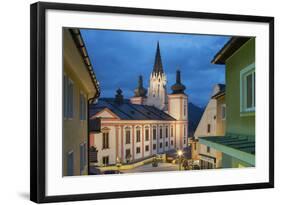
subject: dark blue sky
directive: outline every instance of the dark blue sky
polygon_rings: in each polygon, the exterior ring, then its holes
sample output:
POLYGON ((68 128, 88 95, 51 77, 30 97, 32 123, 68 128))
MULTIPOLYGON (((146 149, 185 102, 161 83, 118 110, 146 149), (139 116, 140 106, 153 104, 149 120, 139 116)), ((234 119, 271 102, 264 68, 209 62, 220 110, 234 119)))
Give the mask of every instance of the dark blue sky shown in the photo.
POLYGON ((180 68, 181 72, 182 82, 186 87, 185 93, 189 95, 189 100, 195 104, 202 107, 206 105, 210 97, 213 86, 217 83, 225 83, 225 71, 224 66, 214 65, 210 63, 214 56, 229 39, 229 37, 208 35, 173 34, 163 33, 139 32, 105 30, 81 29, 81 33, 85 43, 98 80, 101 88, 101 97, 114 97, 117 88, 122 88, 124 97, 129 98, 133 95, 133 91, 137 85, 139 75, 143 75, 144 83, 144 87, 148 88, 149 78, 153 68, 157 42, 159 41, 164 72, 166 73, 168 81, 168 93, 171 93, 170 86, 175 83, 175 77, 176 69, 180 68))

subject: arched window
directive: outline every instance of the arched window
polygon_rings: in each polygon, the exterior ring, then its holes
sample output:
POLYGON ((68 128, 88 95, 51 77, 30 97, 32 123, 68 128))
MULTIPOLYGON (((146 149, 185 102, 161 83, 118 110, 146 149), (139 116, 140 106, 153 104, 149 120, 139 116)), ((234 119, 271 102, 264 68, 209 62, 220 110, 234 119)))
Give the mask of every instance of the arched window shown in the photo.
POLYGON ((128 127, 126 127, 125 130, 125 142, 126 144, 130 144, 131 133, 131 129, 128 127))
POLYGON ((145 140, 148 141, 149 141, 149 127, 147 127, 149 126, 145 127, 145 140))
POLYGON ((136 129, 136 142, 140 142, 141 140, 141 130, 139 126, 137 126, 136 129))

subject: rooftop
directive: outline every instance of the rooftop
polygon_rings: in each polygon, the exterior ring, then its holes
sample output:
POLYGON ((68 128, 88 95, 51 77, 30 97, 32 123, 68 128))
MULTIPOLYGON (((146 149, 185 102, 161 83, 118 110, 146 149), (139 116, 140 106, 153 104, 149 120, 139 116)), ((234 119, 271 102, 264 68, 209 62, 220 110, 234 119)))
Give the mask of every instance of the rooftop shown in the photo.
POLYGON ((216 64, 225 64, 226 60, 243 45, 251 38, 249 37, 232 37, 221 49, 214 57, 211 63, 216 64))
POLYGON ((118 103, 115 98, 100 98, 96 104, 91 104, 90 107, 90 116, 92 116, 96 114, 106 108, 113 112, 115 114, 122 120, 155 120, 174 121, 175 119, 171 116, 163 111, 153 106, 134 104, 131 103, 130 100, 126 99, 123 100, 122 103, 118 103))

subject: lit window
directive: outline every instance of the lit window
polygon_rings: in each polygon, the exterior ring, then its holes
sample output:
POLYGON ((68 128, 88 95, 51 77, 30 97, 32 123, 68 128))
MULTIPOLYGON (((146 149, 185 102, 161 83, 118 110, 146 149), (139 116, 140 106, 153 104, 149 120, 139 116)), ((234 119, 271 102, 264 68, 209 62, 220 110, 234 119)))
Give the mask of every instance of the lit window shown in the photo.
POLYGON ((240 73, 240 112, 254 112, 255 110, 255 65, 254 63, 241 70, 240 73))

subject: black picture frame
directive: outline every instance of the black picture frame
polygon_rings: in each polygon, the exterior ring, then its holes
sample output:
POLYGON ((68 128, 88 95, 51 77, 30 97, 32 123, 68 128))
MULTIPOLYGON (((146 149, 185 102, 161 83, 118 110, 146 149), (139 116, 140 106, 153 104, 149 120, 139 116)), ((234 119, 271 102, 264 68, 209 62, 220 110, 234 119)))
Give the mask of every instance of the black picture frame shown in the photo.
POLYGON ((30 186, 30 199, 35 202, 40 203, 85 200, 92 200, 131 197, 152 196, 159 195, 182 194, 204 192, 211 192, 252 189, 269 188, 274 188, 274 18, 261 16, 237 15, 210 13, 164 10, 137 8, 116 7, 78 4, 52 3, 40 2, 31 5, 30 10, 30 60, 31 64, 30 73, 30 111, 31 109, 30 118, 30 186), (208 186, 191 188, 178 188, 151 190, 99 193, 52 196, 47 196, 45 191, 46 183, 45 179, 46 173, 45 157, 46 145, 45 133, 46 133, 45 121, 46 111, 46 92, 45 94, 46 85, 45 76, 46 72, 45 63, 46 13, 48 9, 58 10, 79 11, 109 13, 145 15, 168 17, 179 17, 183 18, 206 19, 255 22, 269 23, 269 73, 269 128, 269 181, 261 183, 254 183, 234 185, 208 186))

